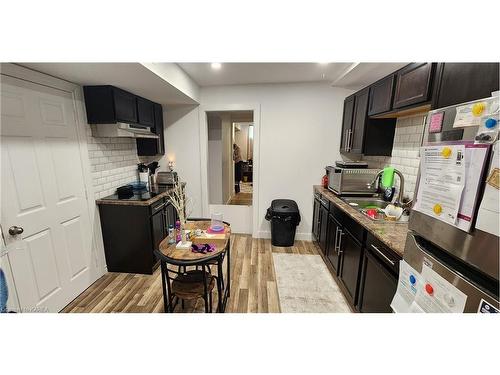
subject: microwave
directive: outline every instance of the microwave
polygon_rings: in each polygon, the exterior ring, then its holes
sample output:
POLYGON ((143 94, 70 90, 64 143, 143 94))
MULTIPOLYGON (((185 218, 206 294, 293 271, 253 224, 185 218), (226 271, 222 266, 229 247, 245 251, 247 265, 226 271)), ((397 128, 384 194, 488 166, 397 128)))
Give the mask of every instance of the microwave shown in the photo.
POLYGON ((373 195, 377 193, 377 184, 375 180, 379 171, 378 169, 358 168, 346 168, 334 166, 328 166, 325 168, 328 178, 328 189, 338 195, 373 195))

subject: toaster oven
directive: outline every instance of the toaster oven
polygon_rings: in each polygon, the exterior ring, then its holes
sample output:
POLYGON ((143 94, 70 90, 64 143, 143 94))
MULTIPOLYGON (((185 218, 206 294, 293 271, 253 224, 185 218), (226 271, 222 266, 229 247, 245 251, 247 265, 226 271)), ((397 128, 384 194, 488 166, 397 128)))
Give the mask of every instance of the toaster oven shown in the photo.
POLYGON ((345 168, 334 166, 327 166, 326 170, 328 178, 328 189, 338 195, 373 195, 377 193, 377 185, 374 181, 379 171, 378 169, 358 168, 345 168))

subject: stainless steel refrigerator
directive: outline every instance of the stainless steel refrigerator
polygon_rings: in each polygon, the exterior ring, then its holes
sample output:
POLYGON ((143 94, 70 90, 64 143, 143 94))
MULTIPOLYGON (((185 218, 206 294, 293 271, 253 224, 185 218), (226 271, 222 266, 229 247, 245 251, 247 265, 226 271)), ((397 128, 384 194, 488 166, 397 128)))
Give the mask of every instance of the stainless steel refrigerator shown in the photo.
MULTIPOLYGON (((404 261, 420 274, 424 266, 431 267, 437 274, 467 296, 463 312, 497 312, 499 307, 499 252, 498 221, 499 191, 492 178, 498 182, 498 163, 500 147, 498 143, 488 145, 484 164, 481 171, 473 213, 469 218, 470 222, 468 230, 464 230, 417 210, 412 211, 409 222, 409 230, 406 241, 404 256, 404 261)), ((423 137, 423 146, 464 144, 467 140, 472 145, 484 123, 473 125, 484 120, 486 115, 497 119, 488 123, 494 129, 498 126, 498 95, 493 97, 431 111, 428 115, 423 137), (462 114, 464 110, 472 110, 473 114, 462 114), (458 119, 463 115, 466 119, 458 119)), ((452 298, 448 297, 439 302, 443 305, 456 303, 452 298)), ((421 188, 422 163, 416 190, 421 188)))

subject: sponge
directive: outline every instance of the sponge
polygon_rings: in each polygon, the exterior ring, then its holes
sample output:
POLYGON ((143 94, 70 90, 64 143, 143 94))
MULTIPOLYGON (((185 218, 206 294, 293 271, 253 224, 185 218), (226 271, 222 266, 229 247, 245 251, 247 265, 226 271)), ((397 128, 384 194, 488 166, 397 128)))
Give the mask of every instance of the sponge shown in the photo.
POLYGON ((383 189, 391 188, 393 186, 394 178, 394 172, 395 168, 393 167, 385 167, 383 170, 382 178, 381 180, 381 184, 383 189))

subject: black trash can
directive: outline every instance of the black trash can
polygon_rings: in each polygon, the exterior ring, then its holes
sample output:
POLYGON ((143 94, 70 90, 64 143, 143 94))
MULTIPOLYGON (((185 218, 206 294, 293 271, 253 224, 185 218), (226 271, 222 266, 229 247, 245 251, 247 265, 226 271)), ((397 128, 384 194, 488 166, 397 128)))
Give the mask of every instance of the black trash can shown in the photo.
POLYGON ((295 237, 296 229, 300 222, 300 215, 298 207, 295 201, 287 199, 277 199, 272 201, 271 205, 268 209, 265 217, 267 221, 271 221, 271 229, 272 245, 285 247, 289 246, 293 246, 295 237))

